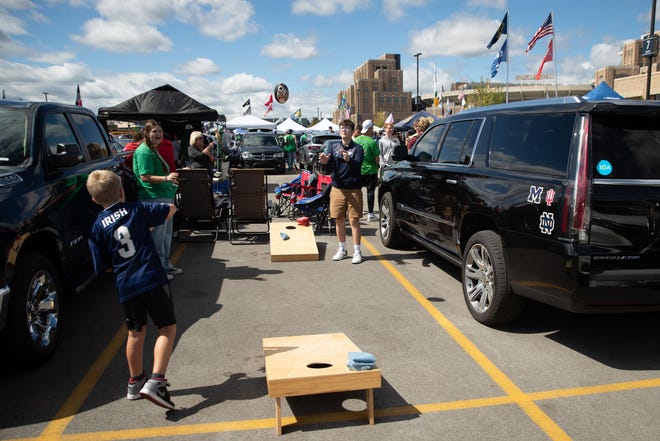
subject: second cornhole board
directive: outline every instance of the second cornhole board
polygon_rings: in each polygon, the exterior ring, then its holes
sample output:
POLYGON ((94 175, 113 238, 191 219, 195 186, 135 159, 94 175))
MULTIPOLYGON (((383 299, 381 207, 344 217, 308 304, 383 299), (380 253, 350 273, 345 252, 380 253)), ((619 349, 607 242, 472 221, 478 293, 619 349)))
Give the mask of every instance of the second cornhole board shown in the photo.
POLYGON ((294 222, 272 222, 270 226, 270 238, 271 260, 273 262, 314 261, 319 260, 319 254, 312 226, 301 226, 294 222), (285 233, 289 238, 285 240, 280 233, 285 233))

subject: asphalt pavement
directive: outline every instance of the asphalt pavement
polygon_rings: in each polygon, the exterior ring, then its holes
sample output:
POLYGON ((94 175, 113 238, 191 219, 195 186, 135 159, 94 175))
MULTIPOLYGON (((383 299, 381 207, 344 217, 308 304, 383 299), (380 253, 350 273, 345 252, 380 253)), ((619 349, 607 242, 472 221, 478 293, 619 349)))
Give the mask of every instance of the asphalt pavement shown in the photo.
MULTIPOLYGON (((467 312, 462 295, 459 270, 428 251, 411 248, 396 250, 384 248, 377 237, 377 222, 362 221, 364 262, 354 266, 349 259, 332 262, 337 240, 326 232, 315 236, 320 254, 318 261, 271 262, 267 236, 249 236, 230 244, 223 235, 217 242, 173 242, 174 260, 185 271, 171 283, 178 319, 177 341, 167 375, 176 410, 168 412, 143 399, 131 403, 125 399, 127 375, 122 318, 110 274, 96 281, 84 295, 69 299, 62 341, 54 357, 38 369, 0 374, 0 440, 256 440, 275 438, 275 401, 267 395, 262 338, 343 332, 361 349, 374 355, 382 374, 382 387, 374 391, 376 418, 374 427, 367 424, 363 391, 296 397, 282 400, 284 440, 562 440, 647 440, 660 439, 660 314, 574 315, 531 303, 519 322, 492 329, 476 323, 467 312)), ((271 191, 277 183, 292 179, 293 175, 268 176, 271 191)), ((146 369, 152 364, 149 349, 145 353, 146 369)), ((150 348, 154 333, 151 327, 146 348, 150 348)))

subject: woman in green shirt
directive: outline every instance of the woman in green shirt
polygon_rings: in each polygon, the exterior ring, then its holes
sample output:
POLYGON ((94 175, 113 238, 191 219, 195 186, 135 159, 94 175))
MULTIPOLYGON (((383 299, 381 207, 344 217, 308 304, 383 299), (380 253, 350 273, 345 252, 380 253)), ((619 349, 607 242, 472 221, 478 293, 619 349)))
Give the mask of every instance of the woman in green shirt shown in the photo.
MULTIPOLYGON (((133 155, 133 170, 138 179, 138 200, 145 202, 151 202, 174 203, 174 199, 178 185, 178 173, 171 172, 167 163, 158 152, 157 148, 163 138, 163 131, 160 125, 154 120, 148 120, 143 127, 144 139, 133 155)), ((163 224, 152 229, 151 233, 154 244, 163 266, 168 273, 168 279, 172 279, 174 275, 180 274, 184 271, 172 265, 169 259, 170 254, 173 228, 173 221, 171 218, 163 224)))

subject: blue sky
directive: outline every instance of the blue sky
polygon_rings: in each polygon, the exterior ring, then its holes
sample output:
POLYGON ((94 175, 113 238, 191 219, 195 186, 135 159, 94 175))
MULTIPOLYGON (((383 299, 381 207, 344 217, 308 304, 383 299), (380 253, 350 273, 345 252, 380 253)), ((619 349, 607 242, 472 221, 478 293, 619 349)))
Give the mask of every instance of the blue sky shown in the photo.
MULTIPOLYGON (((603 0, 599 1, 535 0, 163 0, 0 0, 0 85, 8 99, 43 100, 46 91, 49 101, 74 102, 76 85, 80 85, 84 105, 96 112, 99 107, 115 105, 139 93, 168 83, 230 118, 243 114, 242 104, 250 98, 254 115, 263 117, 266 99, 278 82, 286 83, 290 90, 289 102, 277 104, 268 116, 285 117, 301 108, 303 117, 330 116, 337 105, 337 93, 352 83, 354 69, 368 59, 380 58, 385 53, 401 54, 405 91, 416 92, 416 62, 414 54, 419 52, 419 87, 422 96, 433 94, 433 67, 435 63, 438 88, 448 89, 452 82, 489 80, 491 63, 502 43, 502 38, 490 51, 485 48, 508 9, 509 13, 509 64, 502 64, 494 82, 508 79, 514 83, 516 74, 535 74, 548 46, 549 36, 539 42, 530 53, 524 54, 527 43, 552 9, 556 33, 555 52, 559 84, 591 84, 596 68, 619 64, 622 42, 637 38, 650 29, 651 0, 603 0)), ((555 73, 553 62, 545 64, 544 73, 555 73)), ((553 85, 555 80, 541 81, 553 85)))

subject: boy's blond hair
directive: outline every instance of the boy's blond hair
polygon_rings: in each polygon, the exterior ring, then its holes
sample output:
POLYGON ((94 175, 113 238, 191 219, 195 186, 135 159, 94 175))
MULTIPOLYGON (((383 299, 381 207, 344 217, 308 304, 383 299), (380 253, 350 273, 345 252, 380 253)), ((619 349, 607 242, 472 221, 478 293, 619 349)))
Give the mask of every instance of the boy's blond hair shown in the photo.
POLYGON ((91 173, 87 179, 86 186, 89 193, 95 202, 104 207, 109 206, 121 200, 122 186, 120 177, 111 171, 107 170, 96 170, 91 173))

